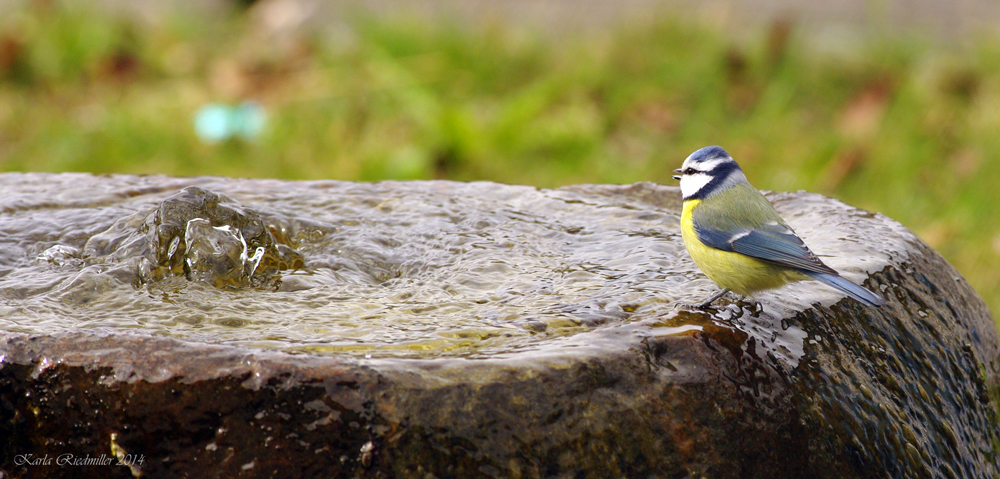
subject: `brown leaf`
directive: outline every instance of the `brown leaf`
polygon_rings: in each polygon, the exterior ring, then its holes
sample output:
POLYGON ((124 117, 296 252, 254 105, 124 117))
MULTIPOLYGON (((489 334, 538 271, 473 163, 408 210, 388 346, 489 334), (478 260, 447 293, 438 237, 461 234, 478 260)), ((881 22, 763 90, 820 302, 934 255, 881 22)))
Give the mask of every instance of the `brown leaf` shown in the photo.
POLYGON ((841 113, 838 123, 838 129, 843 136, 855 140, 864 140, 869 139, 875 135, 880 127, 890 95, 890 86, 885 82, 877 82, 867 87, 850 102, 841 113))

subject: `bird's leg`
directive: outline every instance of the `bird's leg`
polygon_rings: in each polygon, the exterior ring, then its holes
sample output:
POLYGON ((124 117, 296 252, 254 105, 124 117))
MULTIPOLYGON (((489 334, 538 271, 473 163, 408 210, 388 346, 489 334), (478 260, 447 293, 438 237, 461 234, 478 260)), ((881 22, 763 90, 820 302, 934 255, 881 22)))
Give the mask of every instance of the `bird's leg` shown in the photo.
POLYGON ((708 309, 714 301, 720 298, 731 291, 727 289, 723 289, 718 293, 714 295, 706 301, 695 306, 699 309, 708 309))

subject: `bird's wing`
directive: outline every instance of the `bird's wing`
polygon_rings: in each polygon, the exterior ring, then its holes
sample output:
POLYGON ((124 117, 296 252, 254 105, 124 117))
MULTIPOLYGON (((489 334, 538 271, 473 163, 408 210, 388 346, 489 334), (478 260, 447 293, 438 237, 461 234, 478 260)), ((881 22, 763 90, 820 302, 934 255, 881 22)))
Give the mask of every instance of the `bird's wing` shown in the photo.
POLYGON ((810 251, 790 227, 782 223, 773 222, 753 228, 737 228, 725 231, 701 225, 696 221, 694 226, 700 240, 706 245, 721 250, 739 253, 783 266, 819 273, 838 275, 835 271, 824 264, 810 251))

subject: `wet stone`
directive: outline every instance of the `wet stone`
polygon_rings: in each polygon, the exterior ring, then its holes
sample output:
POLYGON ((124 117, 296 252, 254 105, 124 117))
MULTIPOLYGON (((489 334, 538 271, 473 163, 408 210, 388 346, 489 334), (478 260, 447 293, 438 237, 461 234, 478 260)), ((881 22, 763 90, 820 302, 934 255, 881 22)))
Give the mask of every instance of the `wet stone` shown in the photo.
POLYGON ((679 190, 661 185, 582 185, 551 190, 487 183, 419 182, 364 183, 0 173, 0 438, 0 474, 4 477, 419 477, 992 478, 1000 475, 1000 338, 984 303, 948 263, 904 227, 889 219, 814 194, 767 194, 778 210, 826 263, 887 299, 882 309, 868 308, 816 282, 802 282, 746 300, 728 296, 711 312, 686 308, 716 291, 685 254, 677 225, 679 190))

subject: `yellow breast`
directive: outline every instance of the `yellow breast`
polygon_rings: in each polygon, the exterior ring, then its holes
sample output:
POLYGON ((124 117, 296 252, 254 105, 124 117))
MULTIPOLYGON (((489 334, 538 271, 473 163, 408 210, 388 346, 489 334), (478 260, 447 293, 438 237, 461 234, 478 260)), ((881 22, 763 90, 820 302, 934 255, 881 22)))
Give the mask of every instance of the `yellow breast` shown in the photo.
POLYGON ((727 289, 744 296, 749 296, 758 291, 776 288, 793 281, 803 279, 802 275, 791 270, 738 253, 724 251, 707 246, 700 241, 694 227, 693 216, 695 209, 701 204, 701 200, 692 199, 684 201, 680 224, 683 239, 687 250, 694 261, 705 274, 722 288, 727 289))

